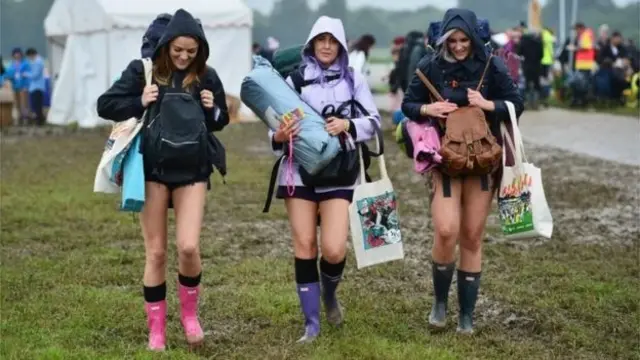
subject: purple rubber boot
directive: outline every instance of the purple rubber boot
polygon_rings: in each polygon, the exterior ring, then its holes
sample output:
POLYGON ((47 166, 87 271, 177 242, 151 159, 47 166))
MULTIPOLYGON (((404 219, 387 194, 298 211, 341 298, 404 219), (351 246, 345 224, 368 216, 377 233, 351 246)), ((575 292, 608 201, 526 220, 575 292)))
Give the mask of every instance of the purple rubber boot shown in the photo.
POLYGON ((300 301, 302 311, 305 318, 305 334, 296 342, 301 343, 310 343, 320 334, 320 297, 321 291, 319 282, 303 284, 297 284, 297 290, 300 301))

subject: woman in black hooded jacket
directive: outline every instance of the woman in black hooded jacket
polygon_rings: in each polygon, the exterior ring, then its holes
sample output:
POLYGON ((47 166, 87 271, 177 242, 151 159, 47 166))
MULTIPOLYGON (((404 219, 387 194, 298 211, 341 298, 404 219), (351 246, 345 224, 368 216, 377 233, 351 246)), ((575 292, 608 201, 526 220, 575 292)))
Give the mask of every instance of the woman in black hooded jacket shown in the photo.
POLYGON ((214 69, 205 65, 209 55, 209 47, 203 30, 191 14, 180 8, 173 16, 153 53, 152 84, 145 84, 144 66, 141 60, 132 60, 118 80, 98 99, 97 110, 100 117, 116 121, 123 121, 133 117, 141 119, 145 111, 149 109, 144 120, 142 148, 145 176, 145 203, 140 219, 145 245, 146 258, 143 282, 143 289, 149 334, 149 350, 163 351, 166 343, 166 288, 167 210, 172 202, 175 208, 177 245, 179 265, 178 286, 181 313, 180 317, 188 343, 193 344, 201 343, 204 336, 197 314, 201 274, 199 239, 209 178, 212 172, 213 155, 200 135, 195 156, 177 158, 170 167, 163 161, 176 146, 189 146, 196 141, 173 142, 164 137, 159 141, 150 141, 156 138, 150 134, 162 123, 162 130, 184 133, 196 129, 196 134, 202 134, 204 125, 208 136, 210 131, 221 131, 229 121, 224 88, 214 69), (158 148, 159 143, 171 145, 158 148), (158 157, 158 149, 162 149, 162 156, 158 157))
MULTIPOLYGON (((505 101, 510 101, 515 105, 517 116, 523 112, 523 100, 501 59, 491 56, 477 33, 477 17, 472 11, 464 9, 450 9, 445 13, 437 46, 437 55, 423 60, 417 65, 447 102, 431 101, 429 91, 417 75, 413 77, 403 102, 402 111, 410 120, 422 123, 446 120, 447 114, 460 107, 474 105, 483 109, 493 135, 500 141, 500 120, 509 117, 505 101), (475 91, 488 61, 490 62, 480 91, 475 91)), ((499 173, 491 178, 479 177, 449 178, 436 169, 427 175, 435 237, 432 252, 432 278, 434 289, 434 302, 428 323, 439 330, 445 326, 448 294, 456 265, 455 257, 456 241, 460 241, 460 260, 457 273, 459 308, 458 332, 473 333, 473 314, 480 284, 482 252, 482 239, 494 192, 499 184, 499 173)))

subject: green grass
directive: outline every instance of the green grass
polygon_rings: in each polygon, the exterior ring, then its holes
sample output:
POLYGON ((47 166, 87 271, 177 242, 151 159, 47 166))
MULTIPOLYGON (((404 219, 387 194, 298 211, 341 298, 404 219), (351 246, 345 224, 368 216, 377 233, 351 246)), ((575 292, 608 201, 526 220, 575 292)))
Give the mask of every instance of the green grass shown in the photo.
MULTIPOLYGON (((323 322, 323 335, 315 344, 303 347, 292 343, 302 334, 301 317, 293 282, 292 253, 287 221, 280 201, 275 200, 270 214, 261 214, 272 160, 262 123, 229 126, 222 135, 228 153, 229 175, 225 186, 217 174, 213 175, 201 244, 204 267, 201 315, 207 335, 205 346, 191 353, 187 348, 179 324, 175 291, 176 265, 175 248, 170 245, 168 351, 164 356, 147 354, 141 285, 144 251, 139 226, 131 214, 117 212, 118 197, 91 193, 94 173, 107 133, 78 131, 65 137, 3 138, 1 173, 2 218, 0 316, 0 358, 7 359, 320 359, 638 359, 640 285, 637 252, 637 231, 623 234, 633 247, 614 241, 604 246, 577 244, 580 234, 609 231, 586 219, 577 227, 556 222, 554 240, 525 250, 506 242, 486 244, 481 294, 477 309, 478 332, 473 338, 455 335, 456 294, 451 291, 450 328, 442 334, 431 334, 425 329, 431 294, 429 256, 432 234, 425 208, 426 195, 422 181, 411 173, 410 164, 388 137, 387 164, 398 193, 407 259, 358 271, 351 251, 340 295, 346 309, 346 325, 341 329, 332 329, 323 322)), ((609 206, 632 195, 611 184, 605 197, 599 185, 550 175, 562 159, 585 165, 585 161, 562 154, 536 163, 549 170, 548 197, 557 218, 568 207, 578 211, 609 206)), ((596 166, 588 165, 578 172, 600 172, 596 166)), ((626 168, 633 175, 623 181, 637 182, 637 174, 626 168)), ((498 236, 495 220, 488 230, 498 236)), ((171 216, 170 239, 175 234, 171 216)), ((619 226, 633 227, 621 219, 619 226)))
POLYGON ((379 84, 377 85, 372 87, 371 90, 373 94, 387 94, 389 91, 389 85, 387 84, 379 84))

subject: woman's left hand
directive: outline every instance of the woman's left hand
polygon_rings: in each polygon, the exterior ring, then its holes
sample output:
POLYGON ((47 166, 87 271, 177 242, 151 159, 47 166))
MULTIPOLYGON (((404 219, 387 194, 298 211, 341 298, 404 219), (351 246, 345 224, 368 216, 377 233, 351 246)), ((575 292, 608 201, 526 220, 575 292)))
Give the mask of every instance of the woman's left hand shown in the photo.
POLYGON ((214 98, 213 93, 209 90, 205 90, 200 91, 201 100, 203 107, 209 109, 213 108, 214 104, 214 98))
POLYGON ((330 117, 326 120, 327 124, 325 128, 328 133, 333 136, 337 136, 338 135, 346 130, 348 125, 347 125, 349 120, 342 119, 334 117, 330 117))
POLYGON ((469 105, 476 106, 486 111, 495 111, 495 105, 493 101, 489 101, 484 98, 480 92, 471 89, 467 89, 469 105))

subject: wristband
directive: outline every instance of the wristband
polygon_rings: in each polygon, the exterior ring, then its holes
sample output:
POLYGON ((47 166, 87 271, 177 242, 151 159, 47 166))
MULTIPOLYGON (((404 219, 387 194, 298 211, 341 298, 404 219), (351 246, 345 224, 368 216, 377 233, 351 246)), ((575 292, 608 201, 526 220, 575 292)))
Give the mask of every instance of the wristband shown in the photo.
POLYGON ((343 120, 345 121, 345 125, 344 132, 348 132, 350 128, 350 121, 348 120, 343 120))
POLYGON ((420 108, 420 115, 423 116, 427 116, 428 114, 428 110, 427 106, 428 106, 427 104, 423 104, 420 108))

